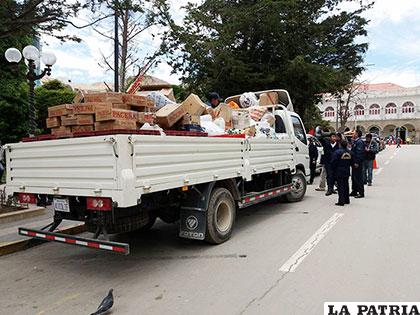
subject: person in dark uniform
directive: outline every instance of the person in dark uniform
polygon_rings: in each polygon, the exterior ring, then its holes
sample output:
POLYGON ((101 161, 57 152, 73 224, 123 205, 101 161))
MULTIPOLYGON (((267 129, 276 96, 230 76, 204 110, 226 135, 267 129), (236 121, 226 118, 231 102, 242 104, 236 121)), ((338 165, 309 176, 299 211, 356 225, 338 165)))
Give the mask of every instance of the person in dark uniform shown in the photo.
POLYGON ((330 133, 323 131, 325 132, 321 132, 318 138, 322 145, 324 150, 324 155, 323 153, 321 164, 322 162, 325 167, 327 175, 327 191, 325 195, 327 196, 331 195, 335 193, 334 188, 334 177, 331 162, 332 155, 334 151, 338 149, 339 146, 337 142, 337 138, 336 133, 332 132, 330 133))
POLYGON ((338 191, 338 202, 335 204, 338 206, 343 206, 346 204, 350 204, 349 191, 349 183, 350 171, 353 161, 352 152, 347 148, 348 144, 347 140, 341 140, 339 149, 338 149, 333 153, 331 162, 334 172, 334 177, 337 183, 338 191))
POLYGON ((311 136, 309 139, 309 149, 310 169, 310 177, 309 184, 313 184, 314 179, 316 171, 317 162, 318 156, 318 150, 314 142, 314 140, 311 136))
POLYGON ((364 190, 363 165, 365 157, 365 145, 362 139, 361 140, 362 133, 360 130, 356 130, 356 131, 353 135, 353 142, 351 150, 353 154, 353 159, 354 161, 352 169, 352 191, 350 195, 356 198, 364 198, 365 196, 364 190))

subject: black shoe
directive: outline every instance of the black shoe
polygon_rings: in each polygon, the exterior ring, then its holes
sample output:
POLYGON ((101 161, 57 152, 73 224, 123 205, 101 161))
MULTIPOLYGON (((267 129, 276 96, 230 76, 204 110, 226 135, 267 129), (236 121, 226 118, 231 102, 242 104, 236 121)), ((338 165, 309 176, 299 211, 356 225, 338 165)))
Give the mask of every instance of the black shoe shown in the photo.
POLYGON ((344 204, 340 203, 335 203, 336 206, 344 206, 344 204))
POLYGON ((336 194, 339 193, 335 190, 331 192, 334 194, 336 194))
POLYGON ((329 191, 327 191, 325 195, 325 196, 329 196, 333 194, 333 192, 329 191))
POLYGON ((353 197, 358 196, 356 195, 358 194, 353 192, 348 195, 351 197, 353 197))
POLYGON ((359 195, 355 196, 355 198, 360 199, 360 198, 364 198, 366 196, 362 195, 359 195))
POLYGON ((346 204, 350 204, 350 201, 346 202, 344 203, 346 204))

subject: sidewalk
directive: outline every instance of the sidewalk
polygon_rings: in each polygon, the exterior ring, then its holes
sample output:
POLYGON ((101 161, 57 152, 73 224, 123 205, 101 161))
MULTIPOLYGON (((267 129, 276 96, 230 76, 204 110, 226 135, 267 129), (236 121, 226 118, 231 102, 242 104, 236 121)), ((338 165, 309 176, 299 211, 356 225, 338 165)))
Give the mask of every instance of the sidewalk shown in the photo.
MULTIPOLYGON (((36 229, 41 228, 47 225, 53 221, 53 211, 51 207, 47 207, 45 213, 45 214, 38 216, 7 223, 0 224, 0 247, 2 243, 6 243, 22 239, 27 239, 27 237, 18 235, 18 227, 23 227, 36 229)), ((77 222, 64 220, 63 221, 58 228, 63 228, 77 224, 77 222)))

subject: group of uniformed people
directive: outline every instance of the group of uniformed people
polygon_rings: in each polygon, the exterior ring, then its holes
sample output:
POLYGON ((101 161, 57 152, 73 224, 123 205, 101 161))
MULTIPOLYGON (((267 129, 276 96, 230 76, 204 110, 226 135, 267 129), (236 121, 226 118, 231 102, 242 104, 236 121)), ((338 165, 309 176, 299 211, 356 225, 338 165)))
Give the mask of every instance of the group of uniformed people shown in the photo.
MULTIPOLYGON (((365 142, 362 139, 362 132, 357 129, 349 140, 340 133, 324 132, 317 128, 316 135, 323 147, 324 152, 321 158, 322 170, 320 187, 315 190, 321 191, 325 191, 325 179, 327 184, 327 189, 326 196, 334 194, 338 192, 338 199, 337 206, 343 206, 350 203, 350 196, 357 198, 365 198, 365 192, 364 185, 372 186, 372 177, 373 161, 378 151, 377 143, 373 140, 371 134, 367 134, 365 142), (349 181, 350 175, 352 179, 352 189, 350 193, 349 181), (333 188, 337 186, 337 191, 333 188)), ((313 152, 317 148, 311 140, 309 148, 311 171, 316 167, 317 153, 313 152)), ((313 182, 313 176, 311 176, 310 184, 313 182)))

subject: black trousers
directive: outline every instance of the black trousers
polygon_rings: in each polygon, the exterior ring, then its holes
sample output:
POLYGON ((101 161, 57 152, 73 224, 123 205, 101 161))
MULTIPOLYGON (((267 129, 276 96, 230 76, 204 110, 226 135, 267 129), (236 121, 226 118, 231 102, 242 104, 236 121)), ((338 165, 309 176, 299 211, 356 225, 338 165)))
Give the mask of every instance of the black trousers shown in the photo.
POLYGON ((331 164, 332 163, 325 163, 326 172, 327 190, 332 192, 334 189, 334 184, 335 180, 334 175, 334 170, 331 164))
POLYGON ((344 176, 346 177, 338 177, 336 178, 338 191, 338 203, 341 204, 348 204, 350 203, 349 192, 349 176, 344 176))
POLYGON ((311 162, 310 163, 310 181, 308 181, 312 184, 314 180, 316 171, 316 161, 315 163, 311 162))
POLYGON ((363 169, 363 165, 359 165, 359 167, 357 168, 353 167, 352 170, 352 194, 358 194, 364 196, 364 188, 363 169))

